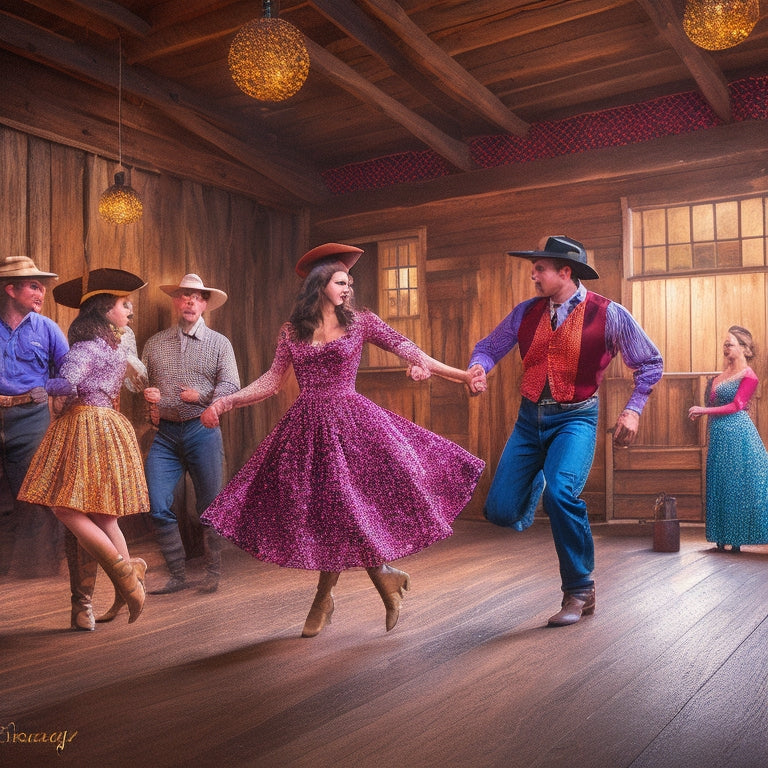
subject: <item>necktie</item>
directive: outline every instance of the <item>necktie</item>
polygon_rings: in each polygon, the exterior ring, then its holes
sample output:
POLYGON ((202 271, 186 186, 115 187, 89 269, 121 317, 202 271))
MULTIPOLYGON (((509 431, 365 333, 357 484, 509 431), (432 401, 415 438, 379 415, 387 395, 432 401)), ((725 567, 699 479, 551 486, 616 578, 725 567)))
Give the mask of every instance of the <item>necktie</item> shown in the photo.
POLYGON ((555 331, 557 327, 557 309, 562 305, 558 304, 552 304, 551 319, 550 317, 551 323, 551 327, 552 331, 555 331))

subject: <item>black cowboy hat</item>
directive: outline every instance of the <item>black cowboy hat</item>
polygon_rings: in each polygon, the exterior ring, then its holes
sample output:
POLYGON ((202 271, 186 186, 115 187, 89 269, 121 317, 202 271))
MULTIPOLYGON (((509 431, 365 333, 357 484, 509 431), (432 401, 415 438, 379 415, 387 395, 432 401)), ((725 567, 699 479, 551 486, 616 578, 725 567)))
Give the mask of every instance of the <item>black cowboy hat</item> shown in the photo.
POLYGON ((120 269, 101 268, 90 271, 83 275, 56 286, 53 290, 54 299, 57 304, 77 309, 89 298, 98 294, 111 294, 117 296, 125 296, 146 285, 146 282, 139 277, 131 273, 120 269))
POLYGON ((532 261, 544 258, 555 259, 568 262, 574 276, 579 279, 599 279, 598 273, 587 264, 587 255, 583 244, 565 236, 549 236, 545 243, 544 250, 538 251, 508 251, 507 255, 525 258, 532 261))

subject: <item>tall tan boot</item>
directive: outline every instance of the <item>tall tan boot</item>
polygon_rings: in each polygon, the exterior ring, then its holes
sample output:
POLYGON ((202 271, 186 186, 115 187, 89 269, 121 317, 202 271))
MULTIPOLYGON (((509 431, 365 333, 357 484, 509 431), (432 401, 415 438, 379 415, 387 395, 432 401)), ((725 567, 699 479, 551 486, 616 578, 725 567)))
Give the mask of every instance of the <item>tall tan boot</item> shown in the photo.
POLYGON ((302 637, 315 637, 326 625, 331 623, 331 617, 335 606, 332 591, 338 580, 341 572, 329 572, 321 571, 319 578, 317 591, 302 632, 302 637))
POLYGON ((118 555, 116 559, 104 558, 98 561, 114 585, 116 591, 128 605, 129 613, 128 623, 134 623, 141 613, 145 602, 145 591, 143 583, 139 578, 138 574, 146 571, 146 564, 141 558, 134 558, 128 563, 122 556, 118 555))
MULTIPOLYGON (((102 623, 112 621, 127 603, 116 589, 113 602, 109 609, 103 614, 95 618, 95 623, 102 623)), ((145 561, 140 558, 131 558, 129 561, 135 570, 137 577, 143 586, 145 585, 145 575, 147 568, 145 561)))
POLYGON ((71 628, 80 631, 91 631, 95 629, 94 617, 92 609, 92 598, 94 590, 98 565, 95 559, 79 545, 76 537, 67 529, 65 535, 65 550, 70 580, 71 596, 71 628))
POLYGON ((368 574, 381 597, 386 609, 386 620, 385 624, 387 632, 392 630, 398 621, 403 592, 410 588, 410 578, 408 574, 385 563, 379 567, 366 569, 368 574))

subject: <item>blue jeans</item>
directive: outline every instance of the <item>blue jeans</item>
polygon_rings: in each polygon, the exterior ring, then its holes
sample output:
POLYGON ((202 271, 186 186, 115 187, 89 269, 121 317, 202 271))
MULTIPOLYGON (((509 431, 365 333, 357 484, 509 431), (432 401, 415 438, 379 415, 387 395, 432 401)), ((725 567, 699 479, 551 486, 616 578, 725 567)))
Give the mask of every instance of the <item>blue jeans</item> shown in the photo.
POLYGON ((223 482, 223 461, 224 455, 222 435, 220 428, 208 429, 197 418, 182 422, 161 420, 146 460, 145 470, 150 500, 150 510, 153 521, 158 528, 178 523, 172 508, 175 489, 184 472, 189 472, 195 491, 198 518, 212 502, 221 489, 223 482))
POLYGON ((32 403, 6 408, 0 408, 0 445, 2 468, 7 478, 13 497, 17 496, 32 459, 49 425, 50 419, 48 403, 32 403))
POLYGON ((585 502, 579 497, 585 485, 594 457, 599 406, 596 396, 577 404, 539 405, 523 398, 516 425, 504 449, 485 504, 485 514, 488 520, 498 525, 521 530, 531 524, 538 500, 543 490, 543 507, 549 518, 559 564, 563 592, 593 587, 594 546, 585 502))

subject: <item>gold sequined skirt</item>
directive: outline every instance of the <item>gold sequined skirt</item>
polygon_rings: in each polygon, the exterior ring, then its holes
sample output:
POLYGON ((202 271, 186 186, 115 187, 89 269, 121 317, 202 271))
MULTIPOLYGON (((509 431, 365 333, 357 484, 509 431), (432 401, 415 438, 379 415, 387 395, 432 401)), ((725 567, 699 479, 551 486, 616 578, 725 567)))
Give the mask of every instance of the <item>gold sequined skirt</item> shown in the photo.
POLYGON ((111 408, 75 404, 51 424, 33 458, 18 497, 21 501, 53 507, 67 507, 89 514, 96 513, 121 516, 149 511, 149 500, 139 447, 133 427, 125 416, 111 408))

